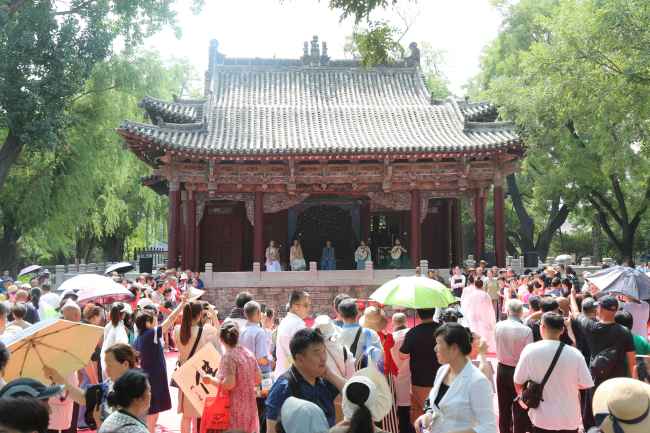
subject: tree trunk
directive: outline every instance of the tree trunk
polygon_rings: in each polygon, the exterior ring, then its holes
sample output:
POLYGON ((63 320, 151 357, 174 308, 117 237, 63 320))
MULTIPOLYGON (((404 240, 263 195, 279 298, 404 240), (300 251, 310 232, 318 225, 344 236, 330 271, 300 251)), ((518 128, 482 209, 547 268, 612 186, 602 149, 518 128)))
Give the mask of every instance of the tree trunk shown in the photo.
POLYGON ((102 239, 102 247, 104 254, 105 260, 115 262, 123 260, 124 252, 125 239, 121 234, 116 234, 102 239))
POLYGON ((534 251, 534 231, 535 227, 534 220, 529 215, 525 208, 523 198, 517 184, 515 175, 511 174, 506 177, 508 190, 508 194, 511 199, 519 221, 519 232, 518 241, 520 249, 523 253, 531 251, 534 251))
POLYGON ((617 176, 611 175, 610 180, 616 201, 615 204, 606 196, 598 190, 590 190, 587 199, 597 211, 597 218, 599 225, 616 248, 622 262, 626 263, 630 266, 634 266, 634 239, 641 219, 648 209, 650 205, 650 182, 646 185, 646 189, 643 202, 632 219, 630 219, 624 194, 617 176), (620 231, 620 238, 615 232, 616 226, 620 231), (610 218, 615 224, 615 226, 610 223, 610 218))
POLYGON ((3 230, 3 236, 0 240, 0 266, 2 270, 9 270, 14 275, 16 275, 18 270, 17 267, 18 265, 17 242, 20 237, 20 233, 16 230, 10 222, 5 222, 3 230))
POLYGON ((621 263, 627 266, 634 267, 634 239, 636 231, 636 227, 632 227, 629 223, 622 233, 624 233, 622 241, 621 258, 621 263))
POLYGON ((515 175, 511 174, 507 178, 508 191, 519 220, 520 229, 518 241, 522 253, 534 251, 538 253, 540 260, 544 261, 548 253, 551 242, 556 232, 564 223, 568 217, 569 213, 569 207, 566 203, 560 204, 560 200, 556 200, 553 204, 548 220, 544 228, 539 234, 535 243, 535 222, 530 216, 525 208, 523 198, 517 184, 515 175))
POLYGON ((0 150, 0 189, 1 191, 11 168, 18 158, 22 150, 23 145, 15 134, 10 130, 0 150))
POLYGON ((601 228, 598 222, 598 220, 595 216, 592 222, 592 228, 591 232, 592 236, 592 259, 594 264, 599 262, 602 259, 601 254, 602 232, 601 228))

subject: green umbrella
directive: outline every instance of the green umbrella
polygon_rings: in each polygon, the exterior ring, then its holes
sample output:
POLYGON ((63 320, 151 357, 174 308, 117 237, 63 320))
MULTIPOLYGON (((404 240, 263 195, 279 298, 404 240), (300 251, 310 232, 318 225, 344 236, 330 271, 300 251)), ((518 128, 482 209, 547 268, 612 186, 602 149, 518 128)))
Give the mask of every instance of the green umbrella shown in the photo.
POLYGON ((443 308, 456 301, 450 290, 443 284, 435 280, 423 277, 413 276, 408 277, 399 277, 387 282, 377 289, 369 298, 384 305, 397 306, 416 309, 431 308, 443 308))

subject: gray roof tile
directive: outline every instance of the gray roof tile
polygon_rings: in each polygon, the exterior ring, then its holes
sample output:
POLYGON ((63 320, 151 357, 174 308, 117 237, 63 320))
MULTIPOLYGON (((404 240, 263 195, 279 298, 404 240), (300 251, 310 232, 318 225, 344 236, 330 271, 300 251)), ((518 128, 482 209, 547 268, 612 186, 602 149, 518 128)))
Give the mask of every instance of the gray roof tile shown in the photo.
POLYGON ((167 148, 209 155, 279 155, 472 151, 504 148, 520 144, 512 124, 500 123, 472 122, 492 107, 487 104, 468 104, 450 100, 433 105, 418 68, 382 67, 367 69, 356 67, 327 66, 313 67, 293 63, 263 62, 233 63, 216 66, 212 74, 211 93, 203 105, 195 101, 167 103, 146 97, 142 104, 147 110, 161 113, 158 126, 125 121, 120 128, 121 132, 133 134, 167 148))

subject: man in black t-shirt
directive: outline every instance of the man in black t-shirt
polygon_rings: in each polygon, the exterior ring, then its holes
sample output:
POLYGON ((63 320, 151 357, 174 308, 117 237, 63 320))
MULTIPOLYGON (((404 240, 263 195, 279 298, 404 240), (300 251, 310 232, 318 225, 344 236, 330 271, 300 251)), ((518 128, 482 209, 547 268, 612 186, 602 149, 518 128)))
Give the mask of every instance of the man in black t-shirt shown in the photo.
MULTIPOLYGON (((553 312, 551 313, 561 314, 559 304, 555 298, 549 297, 545 297, 541 299, 541 309, 542 313, 553 312)), ((532 320, 528 322, 528 326, 532 329, 534 342, 542 340, 540 329, 540 320, 532 320)), ((568 334, 566 326, 560 337, 560 341, 568 345, 575 346, 575 344, 568 334)))
POLYGON ((411 422, 414 423, 417 418, 423 414, 424 403, 427 398, 432 387, 436 373, 440 366, 435 353, 435 343, 434 333, 440 325, 432 320, 435 313, 435 309, 418 309, 417 313, 422 323, 409 330, 399 351, 405 355, 410 355, 409 363, 411 375, 411 422))
POLYGON ((590 355, 588 362, 594 381, 595 386, 589 394, 589 401, 585 406, 586 412, 582 414, 585 431, 595 425, 591 408, 591 398, 597 387, 607 379, 619 377, 634 377, 634 367, 636 363, 632 334, 629 330, 615 322, 614 317, 619 308, 619 303, 615 297, 607 295, 600 298, 597 303, 597 308, 598 321, 593 321, 586 316, 580 314, 575 297, 575 289, 572 289, 570 297, 572 313, 576 319, 573 325, 579 328, 589 349, 590 355))

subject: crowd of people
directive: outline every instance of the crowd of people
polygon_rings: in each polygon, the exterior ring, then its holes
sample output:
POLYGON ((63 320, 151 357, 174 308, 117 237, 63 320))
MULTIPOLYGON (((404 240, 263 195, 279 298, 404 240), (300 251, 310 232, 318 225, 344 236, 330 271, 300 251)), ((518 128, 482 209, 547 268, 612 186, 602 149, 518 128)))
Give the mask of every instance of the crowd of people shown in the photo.
MULTIPOLYGON (((173 352, 180 367, 205 345, 212 345, 221 355, 219 368, 199 377, 202 383, 229 396, 228 431, 252 433, 273 432, 300 433, 534 433, 586 431, 596 426, 606 433, 633 433, 650 431, 650 389, 644 355, 650 355, 647 328, 650 306, 644 301, 605 294, 589 283, 581 284, 570 267, 558 266, 516 274, 512 269, 488 268, 483 261, 474 269, 453 268, 447 281, 434 272, 426 275, 444 283, 459 302, 446 308, 407 310, 380 305, 342 293, 334 298, 330 311, 312 311, 311 294, 302 290, 291 291, 283 318, 246 291, 237 294, 232 311, 218 313, 210 303, 192 297, 192 289, 203 287, 198 274, 165 269, 154 276, 142 275, 133 282, 117 274, 113 277, 133 292, 133 301, 109 305, 77 304, 74 293, 60 295, 51 290, 46 276, 33 279, 28 287, 4 284, 6 301, 0 304, 0 341, 9 342, 42 317, 55 317, 104 327, 104 334, 86 368, 66 377, 48 366, 43 370, 49 384, 22 377, 5 384, 1 377, 11 355, 4 344, 0 342, 0 432, 75 432, 80 428, 96 429, 101 433, 155 433, 159 414, 173 408, 165 352, 173 352)), ((181 433, 199 433, 203 415, 179 388, 177 407, 181 433)))

